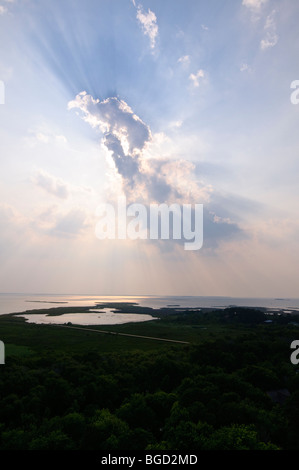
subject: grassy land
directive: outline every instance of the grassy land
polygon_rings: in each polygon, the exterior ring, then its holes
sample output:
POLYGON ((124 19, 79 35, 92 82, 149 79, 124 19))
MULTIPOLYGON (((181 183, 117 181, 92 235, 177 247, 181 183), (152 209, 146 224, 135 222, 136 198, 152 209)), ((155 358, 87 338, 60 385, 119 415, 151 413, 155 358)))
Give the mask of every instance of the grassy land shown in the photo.
MULTIPOLYGON (((31 351, 45 351, 50 350, 80 353, 92 351, 102 352, 147 351, 166 350, 173 347, 182 348, 184 345, 158 341, 153 338, 187 342, 192 345, 201 344, 219 337, 224 337, 228 334, 232 337, 240 335, 245 330, 239 327, 235 329, 233 325, 220 324, 214 321, 207 321, 202 313, 184 313, 174 314, 172 309, 163 309, 157 312, 150 309, 142 309, 123 304, 109 304, 108 308, 117 307, 119 313, 143 313, 152 314, 159 318, 149 322, 129 323, 118 325, 100 325, 84 326, 78 325, 81 329, 76 329, 52 325, 40 325, 32 323, 27 323, 21 315, 0 315, 0 337, 6 346, 6 356, 27 354, 31 351), (109 333, 109 332, 148 337, 152 337, 153 339, 129 337, 109 333), (91 328, 100 332, 90 331, 91 328)), ((46 314, 52 316, 59 316, 66 313, 75 313, 82 314, 89 311, 90 307, 80 307, 76 308, 64 307, 56 307, 48 309, 26 311, 26 314, 46 314)))
MULTIPOLYGON (((145 450, 220 450, 299 449, 298 433, 299 385, 297 367, 290 362, 290 343, 298 337, 298 319, 293 316, 277 316, 268 324, 265 312, 241 308, 233 308, 220 311, 179 311, 165 309, 157 311, 144 310, 132 305, 113 306, 120 313, 151 313, 157 318, 149 322, 105 326, 41 325, 26 322, 21 315, 0 315, 0 339, 5 343, 6 363, 0 369, 0 450, 62 450, 74 449, 111 451, 124 449, 145 450), (287 391, 288 395, 282 406, 271 400, 268 391, 287 391), (188 342, 184 344, 157 340, 156 338, 188 342), (138 335, 142 337, 124 336, 120 334, 138 335)), ((74 313, 74 309, 63 306, 45 310, 33 310, 25 313, 47 313, 53 316, 65 313, 74 313)), ((89 312, 90 308, 80 307, 77 313, 89 312)))
MULTIPOLYGON (((166 350, 171 347, 174 347, 174 343, 170 343, 148 339, 106 334, 88 331, 89 327, 80 326, 80 330, 50 325, 40 325, 28 323, 21 319, 12 317, 6 315, 0 317, 0 336, 6 347, 6 356, 15 354, 17 351, 16 347, 35 351, 44 350, 50 350, 74 352, 85 352, 97 350, 99 352, 117 352, 139 350, 147 351, 156 350, 166 350)), ((131 323, 122 325, 100 326, 92 326, 92 329, 96 330, 116 332, 137 335, 146 336, 192 342, 196 343, 206 339, 213 333, 208 329, 201 329, 191 326, 186 326, 179 328, 168 320, 156 321, 151 322, 139 323, 131 323)), ((180 344, 175 347, 182 347, 180 344)))

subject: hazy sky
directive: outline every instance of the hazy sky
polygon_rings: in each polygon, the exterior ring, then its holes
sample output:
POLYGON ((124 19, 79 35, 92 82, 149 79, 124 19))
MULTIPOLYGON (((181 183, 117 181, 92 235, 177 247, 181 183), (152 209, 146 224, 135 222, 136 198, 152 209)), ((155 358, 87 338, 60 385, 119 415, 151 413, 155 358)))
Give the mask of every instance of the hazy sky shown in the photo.
POLYGON ((299 3, 293 0, 86 0, 0 0, 0 80, 5 92, 0 111, 0 292, 74 293, 83 294, 158 294, 298 297, 299 229, 298 207, 299 197, 299 106, 291 102, 291 83, 299 78, 299 3), (171 240, 98 240, 95 229, 99 219, 97 209, 100 204, 115 201, 121 194, 131 203, 204 204, 204 239, 201 251, 185 251, 182 243, 171 240))

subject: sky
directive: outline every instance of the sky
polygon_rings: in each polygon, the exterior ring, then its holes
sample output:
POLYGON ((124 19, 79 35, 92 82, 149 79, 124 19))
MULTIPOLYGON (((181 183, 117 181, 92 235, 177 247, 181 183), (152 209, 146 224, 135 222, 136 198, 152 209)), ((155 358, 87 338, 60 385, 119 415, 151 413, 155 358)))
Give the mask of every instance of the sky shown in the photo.
POLYGON ((88 0, 0 0, 0 292, 52 293, 108 295, 187 295, 249 297, 298 297, 299 231, 298 205, 299 97, 298 34, 299 4, 293 0, 88 0), (203 205, 203 244, 200 250, 185 250, 182 240, 99 238, 97 230, 103 204, 115 205, 121 196, 130 204, 141 204, 148 210, 153 204, 203 205))

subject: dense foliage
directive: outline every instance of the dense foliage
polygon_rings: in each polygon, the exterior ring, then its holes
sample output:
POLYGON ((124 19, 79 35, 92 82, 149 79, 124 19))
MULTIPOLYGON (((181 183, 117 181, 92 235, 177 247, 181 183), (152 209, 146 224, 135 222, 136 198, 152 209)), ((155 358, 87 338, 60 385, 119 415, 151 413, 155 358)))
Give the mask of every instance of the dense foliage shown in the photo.
POLYGON ((59 450, 81 449, 86 450, 215 450, 299 449, 299 441, 296 429, 299 418, 299 376, 290 361, 290 339, 294 340, 294 331, 286 326, 266 326, 254 324, 237 334, 220 335, 198 344, 171 346, 159 351, 129 351, 110 353, 95 350, 83 352, 39 351, 27 356, 11 355, 0 369, 0 449, 59 450), (281 400, 275 400, 269 392, 282 389, 281 400))

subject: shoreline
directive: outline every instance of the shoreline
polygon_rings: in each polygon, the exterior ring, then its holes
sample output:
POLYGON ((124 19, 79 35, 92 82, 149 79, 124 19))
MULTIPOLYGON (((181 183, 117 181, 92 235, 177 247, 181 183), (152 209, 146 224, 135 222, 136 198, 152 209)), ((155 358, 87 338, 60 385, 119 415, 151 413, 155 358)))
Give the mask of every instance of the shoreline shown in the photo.
POLYGON ((269 311, 285 311, 289 310, 293 312, 299 311, 299 298, 295 299, 279 297, 273 298, 264 298, 242 297, 242 298, 223 296, 176 296, 138 295, 134 296, 130 295, 120 296, 90 295, 42 294, 0 294, 0 314, 21 313, 34 308, 43 309, 47 309, 55 305, 75 308, 88 306, 93 309, 96 305, 116 304, 121 305, 134 305, 144 309, 158 310, 162 308, 176 308, 181 310, 192 309, 222 309, 234 307, 266 309, 269 311))
POLYGON ((291 320, 295 316, 294 325, 299 319, 299 311, 296 309, 256 307, 235 305, 219 307, 199 307, 185 308, 173 305, 160 308, 143 307, 136 303, 132 302, 110 302, 108 303, 97 303, 93 306, 87 305, 78 307, 68 306, 55 306, 38 309, 28 309, 21 312, 14 312, 6 314, 0 314, 0 317, 8 317, 19 320, 22 319, 26 323, 44 325, 61 325, 100 326, 119 325, 129 323, 135 323, 150 322, 176 316, 177 317, 189 315, 202 315, 210 313, 223 313, 225 316, 227 312, 233 313, 236 309, 236 314, 242 312, 260 312, 264 314, 266 323, 271 323, 276 319, 287 319, 291 320), (56 322, 54 319, 60 317, 56 322))

